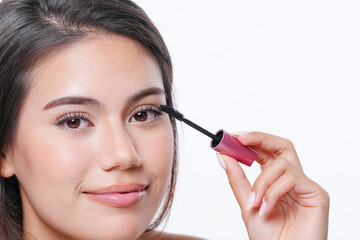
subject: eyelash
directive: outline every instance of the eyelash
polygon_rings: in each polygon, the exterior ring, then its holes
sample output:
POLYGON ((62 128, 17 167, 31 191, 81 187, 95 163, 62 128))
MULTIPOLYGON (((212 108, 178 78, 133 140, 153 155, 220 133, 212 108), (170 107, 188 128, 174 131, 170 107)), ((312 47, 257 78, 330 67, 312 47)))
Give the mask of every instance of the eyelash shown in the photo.
POLYGON ((94 125, 91 121, 89 115, 83 112, 71 112, 69 113, 63 114, 59 117, 58 117, 56 121, 56 125, 61 127, 68 131, 71 131, 77 133, 85 130, 88 128, 93 126, 94 125), (66 124, 67 121, 74 120, 72 119, 77 119, 84 120, 88 122, 88 126, 84 128, 80 129, 78 128, 72 129, 62 125, 66 124))
MULTIPOLYGON (((91 121, 89 115, 83 112, 69 112, 71 113, 66 113, 61 115, 57 118, 56 123, 56 125, 61 127, 68 131, 71 131, 76 133, 79 132, 83 131, 89 128, 89 127, 93 127, 94 125, 91 121), (65 126, 66 122, 74 119, 78 119, 87 121, 88 122, 88 126, 84 128, 80 129, 76 128, 73 129, 65 126)), ((152 124, 159 120, 162 113, 157 107, 150 105, 143 105, 141 106, 136 108, 131 114, 131 116, 129 120, 129 122, 133 122, 131 121, 130 120, 137 114, 143 112, 151 112, 155 114, 154 118, 148 121, 140 122, 135 121, 135 124, 142 125, 147 125, 152 124)))
POLYGON ((137 122, 134 124, 144 125, 148 124, 152 124, 159 120, 162 114, 162 112, 156 107, 152 105, 143 105, 137 108, 131 113, 131 118, 130 116, 129 122, 132 122, 130 121, 137 113, 146 112, 151 112, 155 115, 154 118, 148 121, 141 122, 137 122))

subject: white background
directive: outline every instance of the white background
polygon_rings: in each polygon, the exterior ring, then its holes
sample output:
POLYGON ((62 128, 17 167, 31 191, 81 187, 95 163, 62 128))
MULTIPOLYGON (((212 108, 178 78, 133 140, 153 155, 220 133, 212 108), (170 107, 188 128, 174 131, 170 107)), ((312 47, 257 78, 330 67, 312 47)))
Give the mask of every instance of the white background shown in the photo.
MULTIPOLYGON (((320 184, 329 192, 331 199, 329 239, 356 239, 360 236, 359 218, 360 210, 359 175, 360 159, 359 155, 360 119, 359 109, 360 51, 360 0, 327 1, 323 0, 287 1, 191 0, 136 0, 138 4, 148 13, 163 35, 170 51, 174 64, 176 101, 178 109, 188 118, 212 131, 223 128, 231 132, 247 130, 269 132, 292 140, 299 154, 306 174, 320 184)), ((209 139, 183 124, 180 128, 180 170, 175 200, 165 231, 199 236, 210 239, 248 239, 241 217, 240 211, 233 196, 225 174, 219 165, 214 152, 209 149, 209 139)), ((259 172, 259 167, 255 163, 251 168, 243 167, 253 182, 259 172)))
MULTIPOLYGON (((306 174, 320 184, 329 192, 331 199, 329 239, 357 239, 360 234, 359 220, 360 210, 359 176, 360 158, 358 153, 360 132, 359 93, 360 67, 360 4, 358 0, 327 1, 323 0, 289 1, 190 0, 135 0, 154 21, 164 37, 172 56, 175 74, 175 92, 178 109, 190 119, 213 131, 223 128, 231 132, 247 130, 269 132, 292 140, 301 158, 306 174)), ((184 125, 180 129, 180 170, 175 201, 165 231, 193 235, 215 240, 248 238, 240 215, 240 211, 233 196, 225 174, 217 162, 215 154, 209 147, 209 139, 184 125)), ((254 181, 260 170, 255 164, 250 168, 244 167, 249 178, 254 181)))

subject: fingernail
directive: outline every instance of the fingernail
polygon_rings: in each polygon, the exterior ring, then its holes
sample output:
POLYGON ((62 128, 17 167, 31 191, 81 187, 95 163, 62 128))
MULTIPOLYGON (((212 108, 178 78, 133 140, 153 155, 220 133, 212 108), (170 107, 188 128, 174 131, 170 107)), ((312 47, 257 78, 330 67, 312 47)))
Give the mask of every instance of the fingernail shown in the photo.
POLYGON ((266 201, 263 201, 263 202, 260 208, 259 212, 259 216, 262 216, 264 213, 266 209, 266 205, 267 205, 266 201))
POLYGON ((216 153, 218 161, 222 168, 225 170, 227 169, 226 165, 223 158, 222 157, 219 153, 216 153))
POLYGON ((232 135, 240 135, 241 136, 242 135, 246 135, 252 133, 248 131, 239 131, 241 132, 237 132, 232 135))
POLYGON ((248 199, 247 205, 246 209, 247 207, 247 210, 249 210, 253 207, 255 200, 256 194, 255 192, 251 192, 248 199))

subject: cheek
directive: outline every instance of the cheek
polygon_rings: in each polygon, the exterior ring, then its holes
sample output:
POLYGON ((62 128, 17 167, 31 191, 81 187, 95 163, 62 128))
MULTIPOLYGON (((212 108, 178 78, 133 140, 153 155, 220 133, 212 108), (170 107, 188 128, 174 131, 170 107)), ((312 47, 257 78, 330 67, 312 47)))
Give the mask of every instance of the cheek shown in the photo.
POLYGON ((174 140, 172 130, 170 123, 162 127, 155 130, 150 131, 141 133, 136 135, 135 139, 135 144, 136 150, 141 157, 143 164, 144 169, 149 172, 158 183, 164 185, 165 189, 167 186, 167 182, 169 181, 173 159, 174 147, 174 140))
POLYGON ((15 173, 19 179, 20 183, 25 187, 37 186, 37 192, 42 189, 49 191, 53 185, 57 189, 72 187, 79 181, 80 181, 88 166, 87 162, 89 151, 84 151, 85 147, 83 143, 79 142, 75 143, 66 138, 57 138, 57 136, 49 136, 47 132, 36 131, 38 132, 36 133, 27 134, 27 136, 18 136, 22 140, 17 141, 16 151, 14 158, 15 173))

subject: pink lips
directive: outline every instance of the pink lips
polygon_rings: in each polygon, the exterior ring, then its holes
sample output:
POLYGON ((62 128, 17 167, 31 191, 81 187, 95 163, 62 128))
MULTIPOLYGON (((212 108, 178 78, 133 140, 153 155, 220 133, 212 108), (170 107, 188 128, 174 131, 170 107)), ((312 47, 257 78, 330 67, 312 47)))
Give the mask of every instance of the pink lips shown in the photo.
POLYGON ((126 183, 124 184, 117 184, 113 185, 100 189, 88 192, 84 192, 89 198, 98 202, 115 207, 129 207, 134 205, 140 201, 144 197, 147 192, 147 186, 142 184, 136 183, 126 183))

